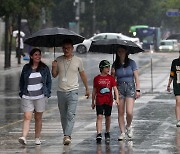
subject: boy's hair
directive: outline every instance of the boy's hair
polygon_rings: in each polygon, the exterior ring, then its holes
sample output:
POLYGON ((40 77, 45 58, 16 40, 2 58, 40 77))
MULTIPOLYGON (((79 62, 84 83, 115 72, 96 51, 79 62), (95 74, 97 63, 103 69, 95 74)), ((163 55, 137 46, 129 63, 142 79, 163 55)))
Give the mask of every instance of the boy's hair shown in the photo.
POLYGON ((110 67, 110 62, 106 60, 102 60, 99 64, 99 68, 101 73, 103 69, 103 68, 108 67, 110 67))

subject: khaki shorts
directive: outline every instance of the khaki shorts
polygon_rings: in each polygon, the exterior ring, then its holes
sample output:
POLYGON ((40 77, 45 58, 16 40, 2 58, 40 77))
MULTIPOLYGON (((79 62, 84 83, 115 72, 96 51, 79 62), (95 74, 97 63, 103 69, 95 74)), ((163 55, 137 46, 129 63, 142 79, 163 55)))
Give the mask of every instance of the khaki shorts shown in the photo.
POLYGON ((35 110, 37 112, 44 112, 45 110, 45 105, 48 100, 47 97, 46 97, 39 99, 35 100, 31 100, 23 98, 22 99, 21 103, 21 107, 24 113, 25 112, 33 112, 35 110))

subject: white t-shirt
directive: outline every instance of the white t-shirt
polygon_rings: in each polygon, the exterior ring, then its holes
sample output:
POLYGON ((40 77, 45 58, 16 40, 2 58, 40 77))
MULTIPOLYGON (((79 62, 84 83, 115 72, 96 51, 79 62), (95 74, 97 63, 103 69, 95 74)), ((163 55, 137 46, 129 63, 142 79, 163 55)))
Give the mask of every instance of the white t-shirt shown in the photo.
MULTIPOLYGON (((24 38, 20 37, 20 49, 24 49, 24 46, 23 39, 24 38)), ((18 36, 16 39, 16 47, 18 47, 18 36)))
POLYGON ((59 74, 58 91, 62 91, 67 92, 65 91, 70 91, 78 89, 79 86, 78 79, 79 72, 85 71, 84 70, 82 59, 76 56, 73 56, 72 59, 68 60, 66 60, 64 56, 59 56, 58 58, 57 56, 58 69, 59 74))

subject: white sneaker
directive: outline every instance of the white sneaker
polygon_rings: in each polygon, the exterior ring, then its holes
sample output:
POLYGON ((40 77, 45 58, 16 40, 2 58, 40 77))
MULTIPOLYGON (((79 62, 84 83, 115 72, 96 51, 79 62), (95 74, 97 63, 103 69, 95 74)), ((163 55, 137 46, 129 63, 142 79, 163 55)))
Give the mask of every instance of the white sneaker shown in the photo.
POLYGON ((176 127, 180 127, 180 120, 177 120, 176 127))
POLYGON ((35 138, 35 144, 37 145, 41 145, 41 142, 39 138, 35 138))
POLYGON ((26 137, 21 137, 18 139, 19 143, 23 144, 21 145, 26 145, 27 143, 27 142, 25 138, 26 137))
POLYGON ((130 142, 129 140, 127 144, 129 148, 132 148, 133 146, 133 141, 131 140, 130 142))
POLYGON ((118 139, 119 141, 124 140, 125 140, 125 133, 121 133, 121 134, 118 139))
POLYGON ((65 145, 69 145, 71 142, 71 137, 69 136, 64 136, 63 143, 65 145))
POLYGON ((132 138, 133 136, 133 129, 134 128, 130 127, 125 128, 127 129, 127 134, 129 138, 132 138))

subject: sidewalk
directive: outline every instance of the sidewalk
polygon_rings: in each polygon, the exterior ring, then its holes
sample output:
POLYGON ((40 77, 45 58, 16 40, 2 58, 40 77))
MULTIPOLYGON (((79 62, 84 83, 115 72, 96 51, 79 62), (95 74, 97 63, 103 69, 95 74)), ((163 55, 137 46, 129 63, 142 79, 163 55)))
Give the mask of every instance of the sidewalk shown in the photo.
MULTIPOLYGON (((136 100, 134 110, 133 129, 134 127, 134 139, 130 140, 128 139, 122 142, 118 142, 117 140, 120 133, 119 130, 117 116, 117 109, 115 105, 113 107, 111 127, 111 140, 110 144, 105 144, 104 139, 104 119, 103 122, 103 144, 97 145, 95 140, 96 132, 96 117, 95 110, 91 110, 91 98, 87 100, 85 97, 80 99, 77 108, 77 112, 75 125, 72 136, 72 143, 69 147, 62 144, 63 137, 59 112, 57 105, 57 98, 51 97, 47 105, 47 109, 43 117, 42 142, 42 146, 34 146, 34 120, 30 125, 31 127, 29 135, 27 139, 29 145, 22 147, 17 140, 21 133, 22 120, 17 119, 22 119, 22 115, 18 109, 17 113, 14 113, 16 107, 19 103, 18 99, 12 97, 4 98, 0 98, 1 104, 5 104, 8 102, 9 106, 5 106, 4 112, 8 112, 3 116, 7 119, 12 116, 18 120, 8 124, 0 128, 0 154, 11 154, 15 153, 28 154, 32 153, 41 154, 91 154, 117 154, 121 153, 132 154, 173 154, 180 153, 180 130, 175 127, 176 120, 174 111, 175 101, 173 94, 165 92, 169 75, 169 70, 172 59, 176 58, 178 54, 177 53, 165 54, 159 54, 154 54, 153 63, 153 94, 151 91, 151 77, 150 64, 144 65, 140 68, 140 76, 142 96, 136 100)), ((53 55, 45 55, 45 59, 49 66, 53 58, 53 55)), ((16 67, 15 66, 16 61, 14 61, 14 66, 10 70, 15 69, 20 71, 23 65, 16 67)), ((146 58, 150 58, 148 53, 146 58)), ((89 76, 94 72, 89 72, 89 76)), ((88 59, 91 55, 87 55, 88 59)), ((141 55, 137 58, 142 58, 141 55)), ((98 56, 96 61, 99 61, 98 56)), ((93 59, 90 63, 94 62, 93 59)), ((102 54, 102 58, 104 58, 102 54)))
POLYGON ((18 64, 18 61, 16 57, 15 56, 15 51, 12 51, 11 56, 11 67, 6 69, 4 68, 5 64, 4 63, 5 58, 4 55, 4 51, 0 51, 0 60, 1 58, 0 63, 0 73, 1 75, 4 74, 12 73, 18 71, 20 71, 25 63, 26 63, 28 62, 22 59, 24 58, 21 58, 21 64, 18 64))

